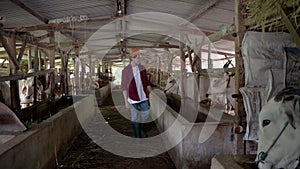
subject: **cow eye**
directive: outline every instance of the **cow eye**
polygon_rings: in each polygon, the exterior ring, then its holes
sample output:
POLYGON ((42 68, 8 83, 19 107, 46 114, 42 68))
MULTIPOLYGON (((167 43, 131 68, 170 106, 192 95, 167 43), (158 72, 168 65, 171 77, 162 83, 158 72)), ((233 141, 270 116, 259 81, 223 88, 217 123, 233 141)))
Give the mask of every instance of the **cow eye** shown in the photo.
POLYGON ((271 121, 269 120, 263 120, 262 125, 264 127, 270 124, 271 121))

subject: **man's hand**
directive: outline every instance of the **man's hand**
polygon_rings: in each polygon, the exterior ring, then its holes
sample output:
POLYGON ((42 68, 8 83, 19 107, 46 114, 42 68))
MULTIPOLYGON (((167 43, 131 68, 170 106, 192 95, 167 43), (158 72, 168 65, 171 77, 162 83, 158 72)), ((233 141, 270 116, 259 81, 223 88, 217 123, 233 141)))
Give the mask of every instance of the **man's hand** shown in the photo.
POLYGON ((125 104, 126 109, 129 109, 130 107, 130 105, 128 101, 126 99, 125 104))
POLYGON ((147 87, 147 88, 149 92, 150 93, 151 93, 153 89, 152 88, 150 85, 148 86, 147 87))
POLYGON ((127 109, 131 108, 130 107, 130 105, 128 101, 128 95, 126 90, 123 90, 123 93, 126 110, 127 109))

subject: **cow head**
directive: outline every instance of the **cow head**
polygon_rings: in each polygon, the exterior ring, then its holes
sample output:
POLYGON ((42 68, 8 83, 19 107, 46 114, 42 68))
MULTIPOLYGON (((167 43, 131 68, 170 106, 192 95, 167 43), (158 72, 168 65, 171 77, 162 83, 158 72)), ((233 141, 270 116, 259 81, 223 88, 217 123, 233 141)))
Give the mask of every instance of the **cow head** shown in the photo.
MULTIPOLYGON (((20 99, 22 103, 32 103, 34 94, 34 88, 33 79, 27 79, 22 85, 21 96, 20 94, 20 99)), ((40 81, 38 79, 37 81, 36 89, 37 93, 37 98, 38 100, 42 100, 44 94, 43 87, 40 81)))
POLYGON ((269 101, 262 109, 259 115, 259 130, 258 137, 259 135, 258 152, 257 161, 263 157, 260 157, 263 154, 267 156, 259 162, 259 168, 294 168, 298 165, 298 160, 297 160, 300 155, 300 107, 299 109, 300 101, 300 97, 296 89, 284 89, 276 96, 269 101))

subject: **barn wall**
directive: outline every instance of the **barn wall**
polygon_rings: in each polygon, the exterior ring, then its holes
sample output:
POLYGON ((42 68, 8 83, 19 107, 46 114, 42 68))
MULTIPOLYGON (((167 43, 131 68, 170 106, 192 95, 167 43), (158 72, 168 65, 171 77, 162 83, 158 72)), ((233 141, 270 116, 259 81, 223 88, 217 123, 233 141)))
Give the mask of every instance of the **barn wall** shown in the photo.
POLYGON ((170 150, 169 153, 173 161, 178 169, 185 168, 210 168, 211 163, 211 159, 217 154, 233 154, 233 142, 230 141, 231 128, 233 124, 231 123, 219 122, 207 122, 193 123, 189 122, 180 115, 173 110, 168 106, 165 107, 166 103, 157 96, 151 93, 150 97, 151 111, 153 118, 157 117, 157 124, 160 132, 164 132, 167 130, 166 134, 169 142, 174 143, 178 143, 175 147, 170 150), (208 139, 202 143, 198 143, 199 136, 205 124, 208 128, 215 127, 217 128, 208 139), (186 128, 191 128, 190 132, 185 131, 186 128), (164 112, 160 116, 159 115, 160 112, 164 112), (172 125, 173 129, 169 130, 172 125), (185 138, 182 137, 187 134, 185 138))
MULTIPOLYGON (((56 165, 56 158, 59 158, 59 154, 63 153, 68 147, 73 140, 82 130, 77 118, 74 107, 81 107, 79 114, 84 114, 85 117, 88 118, 92 117, 95 108, 94 103, 94 99, 91 95, 80 100, 67 108, 60 111, 56 114, 48 119, 44 121, 34 129, 28 131, 21 134, 17 136, 11 140, 5 143, 0 146, 0 160, 1 168, 27 169, 40 168, 54 168, 56 165)), ((76 111, 80 109, 76 109, 76 111)))

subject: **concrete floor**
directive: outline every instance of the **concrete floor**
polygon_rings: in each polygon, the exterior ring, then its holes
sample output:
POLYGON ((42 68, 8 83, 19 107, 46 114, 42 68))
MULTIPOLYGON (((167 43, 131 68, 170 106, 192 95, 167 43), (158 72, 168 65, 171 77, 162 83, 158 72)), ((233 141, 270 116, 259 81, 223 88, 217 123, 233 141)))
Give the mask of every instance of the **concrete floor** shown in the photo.
MULTIPOLYGON (((92 141, 84 131, 79 136, 74 142, 68 151, 65 157, 58 162, 57 169, 64 168, 62 169, 78 168, 82 169, 86 168, 89 169, 93 168, 102 169, 151 169, 155 168, 166 169, 175 169, 175 166, 170 157, 168 153, 164 153, 154 157, 142 158, 128 158, 116 155, 107 151, 103 149, 92 141)), ((118 110, 126 108, 122 104, 122 95, 116 90, 114 97, 118 97, 117 101, 113 102, 111 95, 99 108, 106 121, 118 132, 128 136, 133 137, 134 135, 131 122, 119 114, 118 110)), ((159 133, 154 122, 149 123, 145 123, 145 127, 149 136, 150 137, 159 134, 159 133)))

